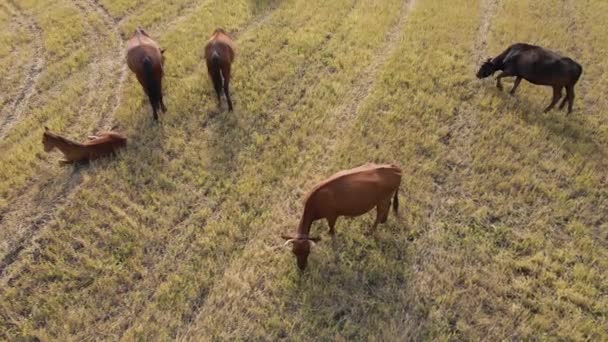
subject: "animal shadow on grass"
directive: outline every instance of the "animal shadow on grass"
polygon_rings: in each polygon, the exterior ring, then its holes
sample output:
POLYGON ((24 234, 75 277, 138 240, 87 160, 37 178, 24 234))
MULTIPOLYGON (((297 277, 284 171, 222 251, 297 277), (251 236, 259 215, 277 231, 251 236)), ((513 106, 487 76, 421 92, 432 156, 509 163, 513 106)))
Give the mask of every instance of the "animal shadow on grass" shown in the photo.
POLYGON ((238 167, 237 163, 240 152, 252 143, 252 128, 245 124, 238 114, 240 109, 236 108, 234 112, 210 110, 205 119, 205 129, 210 130, 208 146, 210 155, 213 161, 211 172, 221 178, 236 171, 238 167))
MULTIPOLYGON (((389 321, 396 318, 386 314, 404 310, 403 298, 407 280, 407 275, 411 273, 412 264, 409 256, 411 243, 407 239, 407 234, 402 233, 404 222, 391 217, 387 224, 378 226, 377 230, 371 235, 364 234, 373 222, 368 219, 339 220, 335 242, 328 237, 319 243, 320 247, 311 252, 308 268, 302 273, 298 272, 299 279, 292 296, 302 298, 302 306, 298 309, 302 329, 309 329, 309 333, 314 334, 316 330, 325 329, 337 330, 337 334, 342 334, 342 330, 348 326, 351 336, 342 336, 348 339, 366 339, 368 331, 375 331, 373 324, 389 321), (360 327, 353 331, 352 327, 360 327)), ((318 231, 326 227, 316 227, 318 231)))
MULTIPOLYGON (((602 155, 605 160, 605 153, 602 148, 593 138, 595 131, 588 126, 588 121, 584 119, 585 111, 580 102, 576 108, 576 105, 572 114, 567 115, 565 110, 559 110, 557 107, 545 114, 543 105, 531 100, 523 94, 518 93, 514 96, 509 94, 507 90, 501 92, 494 87, 490 88, 489 85, 483 91, 483 96, 496 96, 496 91, 500 100, 500 108, 497 112, 498 116, 507 111, 511 111, 515 113, 528 124, 541 127, 548 132, 548 138, 551 143, 565 149, 570 153, 575 153, 587 159, 591 155, 597 156, 602 155), (571 144, 564 144, 564 139, 568 140, 571 144)), ((546 95, 541 98, 547 101, 550 99, 550 91, 546 91, 546 95)), ((505 89, 510 89, 509 85, 505 85, 505 89)), ((598 160, 595 157, 591 159, 598 160)))

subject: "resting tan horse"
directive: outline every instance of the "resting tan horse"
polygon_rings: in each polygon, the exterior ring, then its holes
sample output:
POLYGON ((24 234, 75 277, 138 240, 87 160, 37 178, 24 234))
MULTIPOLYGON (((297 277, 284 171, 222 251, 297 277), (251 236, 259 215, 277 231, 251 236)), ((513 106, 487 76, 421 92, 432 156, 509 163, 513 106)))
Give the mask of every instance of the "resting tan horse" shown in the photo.
POLYGON ((100 133, 96 136, 89 136, 89 140, 84 143, 79 143, 50 132, 46 126, 42 141, 45 153, 57 148, 64 154, 65 158, 59 162, 65 164, 96 159, 110 155, 115 154, 116 150, 125 147, 127 143, 127 138, 123 135, 113 132, 104 132, 100 133))
POLYGON ((167 109, 163 102, 162 81, 164 74, 164 61, 163 52, 165 51, 160 49, 158 44, 141 28, 137 28, 134 34, 129 40, 127 44, 127 63, 129 67, 135 74, 138 80, 148 97, 153 110, 153 118, 158 121, 158 110, 160 109, 165 113, 167 109))
POLYGON ((219 105, 221 106, 221 92, 223 87, 228 105, 229 111, 233 111, 233 107, 230 95, 229 86, 231 75, 231 65, 235 57, 234 44, 231 38, 222 28, 218 28, 213 33, 205 47, 205 57, 208 73, 213 83, 215 91, 217 95, 219 105))

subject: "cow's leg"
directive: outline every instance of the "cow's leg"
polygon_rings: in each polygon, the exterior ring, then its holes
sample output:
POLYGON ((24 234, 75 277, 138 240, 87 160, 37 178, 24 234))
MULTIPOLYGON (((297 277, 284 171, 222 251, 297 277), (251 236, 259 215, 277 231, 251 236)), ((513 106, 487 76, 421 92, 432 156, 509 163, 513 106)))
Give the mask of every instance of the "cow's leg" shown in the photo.
POLYGON ((560 111, 561 110, 564 109, 565 106, 568 101, 568 95, 566 95, 561 102, 559 106, 560 111))
POLYGON ((514 83, 513 87, 510 92, 511 95, 514 95, 516 91, 519 86, 522 79, 522 77, 518 76, 517 76, 514 83))
POLYGON ((567 86, 566 89, 567 93, 566 97, 568 101, 568 113, 569 115, 572 111, 575 97, 574 88, 574 87, 573 85, 571 86, 567 86))
POLYGON ((337 216, 328 216, 326 217, 329 227, 329 231, 330 235, 334 236, 335 234, 335 230, 334 228, 337 220, 337 216))
POLYGON ((562 86, 554 86, 553 89, 553 98, 549 106, 545 109, 545 113, 549 111, 554 107, 561 97, 562 95, 562 86))
POLYGON ((387 222, 389 213, 390 211, 390 207, 392 196, 389 196, 385 201, 380 203, 381 207, 381 212, 379 212, 380 218, 380 219, 379 223, 383 224, 387 222))
POLYGON ((496 86, 498 89, 502 91, 503 89, 502 82, 501 84, 501 79, 505 77, 509 77, 514 76, 514 73, 509 70, 503 70, 496 78, 497 82, 496 86))
POLYGON ((378 224, 387 222, 388 215, 390 208, 390 198, 386 200, 384 200, 376 205, 377 213, 376 219, 369 233, 370 234, 374 232, 378 224))

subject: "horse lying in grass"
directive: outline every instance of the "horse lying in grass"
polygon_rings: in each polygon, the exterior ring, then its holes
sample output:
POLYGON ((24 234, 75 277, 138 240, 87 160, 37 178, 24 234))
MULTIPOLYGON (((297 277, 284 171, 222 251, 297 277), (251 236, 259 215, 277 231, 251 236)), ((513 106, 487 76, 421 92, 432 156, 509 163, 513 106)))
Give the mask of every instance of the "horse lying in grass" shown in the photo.
POLYGON ((307 267, 307 259, 311 248, 321 238, 309 236, 310 227, 314 221, 325 218, 328 222, 330 235, 335 235, 334 227, 338 216, 345 216, 353 217, 363 215, 375 207, 377 211, 376 219, 371 230, 373 232, 379 223, 386 223, 392 199, 393 206, 396 216, 398 211, 398 191, 401 181, 401 169, 393 165, 381 165, 369 163, 352 169, 339 172, 314 187, 306 197, 304 207, 304 211, 295 235, 291 236, 285 235, 281 236, 286 240, 285 245, 292 244, 292 252, 296 255, 298 269, 303 270, 307 267))
POLYGON ((224 91, 228 105, 229 112, 233 110, 229 89, 229 85, 231 77, 231 65, 235 57, 234 44, 231 38, 222 28, 218 28, 213 33, 205 47, 205 57, 208 73, 212 81, 218 100, 219 105, 221 108, 221 91, 224 91))
POLYGON ((573 60, 541 47, 522 43, 509 46, 505 51, 495 58, 490 58, 482 65, 477 74, 477 78, 485 78, 491 76, 498 70, 503 71, 497 77, 497 88, 502 90, 501 78, 512 76, 516 77, 514 85, 510 92, 513 96, 523 78, 536 85, 553 86, 553 100, 545 110, 546 113, 553 108, 562 96, 562 91, 564 87, 567 94, 558 108, 563 109, 568 101, 568 113, 572 112, 575 96, 574 87, 581 75, 583 70, 581 66, 573 60))
POLYGON ((161 50, 156 42, 141 28, 137 28, 133 36, 129 40, 127 44, 127 63, 129 67, 135 74, 138 80, 148 97, 153 110, 153 118, 158 121, 158 110, 161 109, 163 113, 167 110, 163 102, 162 81, 164 74, 164 58, 163 54, 164 50, 161 50))
POLYGON ((127 142, 127 138, 123 135, 113 132, 104 132, 100 133, 96 136, 89 136, 89 140, 84 143, 79 143, 50 132, 46 126, 42 141, 45 153, 57 148, 64 154, 65 158, 59 162, 65 164, 78 162, 92 160, 114 154, 118 149, 126 146, 127 142))

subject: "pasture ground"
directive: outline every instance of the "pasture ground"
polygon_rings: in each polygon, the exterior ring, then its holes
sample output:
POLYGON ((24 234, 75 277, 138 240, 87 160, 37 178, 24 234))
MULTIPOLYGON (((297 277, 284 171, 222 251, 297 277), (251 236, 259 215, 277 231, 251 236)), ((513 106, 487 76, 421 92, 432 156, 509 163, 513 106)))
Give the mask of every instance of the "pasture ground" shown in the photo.
POLYGON ((455 0, 0 0, 0 339, 9 340, 311 340, 608 340, 608 97, 608 2, 601 0, 455 0), (329 239, 325 221, 312 226, 323 239, 310 257, 308 270, 301 275, 279 235, 295 230, 306 191, 331 173, 370 161, 398 163, 404 169, 399 220, 393 216, 371 236, 365 235, 374 215, 338 220, 336 241, 329 239), (536 43, 570 55, 584 66, 573 114, 541 111, 549 102, 550 90, 523 83, 515 97, 496 91, 492 82, 474 79, 479 62, 517 41, 536 43), (125 41, 137 25, 146 28, 166 50, 166 113, 156 125, 138 82, 124 66, 125 41), (130 146, 116 158, 77 167, 58 166, 58 153, 44 154, 40 141, 44 126, 78 140, 112 126, 130 137, 130 146), (234 35, 237 49, 232 86, 235 112, 219 111, 201 55, 206 38, 219 25, 234 35))

